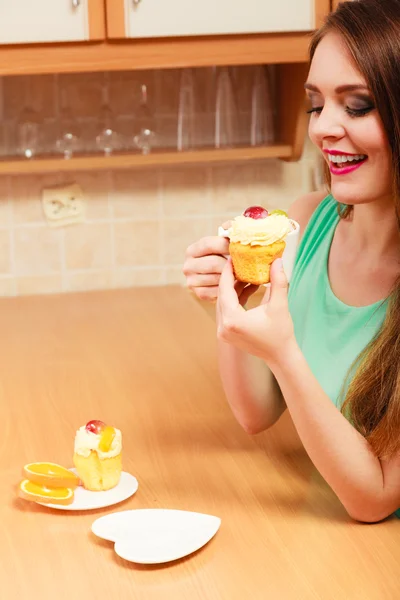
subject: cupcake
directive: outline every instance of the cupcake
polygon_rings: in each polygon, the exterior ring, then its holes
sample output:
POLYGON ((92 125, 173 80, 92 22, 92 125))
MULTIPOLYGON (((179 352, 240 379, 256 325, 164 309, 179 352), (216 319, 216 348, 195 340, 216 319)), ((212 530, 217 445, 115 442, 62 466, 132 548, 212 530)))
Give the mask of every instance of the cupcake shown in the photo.
POLYGON ((73 461, 83 485, 86 489, 94 491, 102 491, 110 489, 116 486, 119 482, 122 470, 122 438, 121 431, 113 427, 107 425, 101 421, 93 420, 78 429, 75 437, 73 461))
POLYGON ((229 252, 231 256, 235 276, 237 280, 247 283, 258 285, 269 283, 270 279, 270 268, 273 261, 278 258, 282 257, 286 244, 286 236, 296 228, 287 216, 285 212, 280 210, 273 211, 269 214, 265 208, 258 206, 254 206, 247 209, 244 213, 233 220, 228 234, 230 239, 229 252))

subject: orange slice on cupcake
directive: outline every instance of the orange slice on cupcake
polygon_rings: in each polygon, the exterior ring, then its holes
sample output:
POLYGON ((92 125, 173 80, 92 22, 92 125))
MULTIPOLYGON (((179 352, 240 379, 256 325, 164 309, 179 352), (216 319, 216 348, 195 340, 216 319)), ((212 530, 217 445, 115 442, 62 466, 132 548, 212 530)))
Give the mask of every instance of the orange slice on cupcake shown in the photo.
POLYGON ((70 488, 51 488, 43 485, 39 485, 25 478, 20 484, 18 490, 19 496, 25 500, 47 504, 52 504, 67 505, 72 503, 74 498, 74 490, 70 488))
POLYGON ((80 483, 80 481, 76 474, 75 474, 63 466, 49 462, 36 462, 25 465, 23 469, 23 476, 31 482, 40 486, 51 488, 62 488, 75 489, 80 483))

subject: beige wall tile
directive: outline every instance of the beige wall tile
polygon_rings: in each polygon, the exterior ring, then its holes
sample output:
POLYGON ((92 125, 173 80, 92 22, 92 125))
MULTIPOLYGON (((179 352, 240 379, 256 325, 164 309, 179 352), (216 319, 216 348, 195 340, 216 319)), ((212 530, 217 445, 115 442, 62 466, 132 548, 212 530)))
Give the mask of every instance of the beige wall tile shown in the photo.
POLYGON ((312 160, 316 159, 317 156, 321 156, 319 151, 316 147, 311 141, 308 135, 306 135, 304 143, 303 156, 303 158, 308 159, 312 159, 312 160))
POLYGON ((212 231, 211 235, 217 235, 219 226, 220 227, 231 221, 232 217, 232 215, 228 214, 224 215, 217 215, 213 216, 211 220, 212 224, 211 231, 212 231))
POLYGON ((47 175, 28 176, 16 177, 12 177, 11 182, 11 192, 13 200, 13 218, 16 225, 28 223, 44 223, 45 221, 41 200, 42 190, 47 187, 52 187, 58 183, 57 175, 51 174, 47 175))
POLYGON ((167 170, 162 173, 163 199, 163 214, 168 217, 181 217, 195 215, 209 215, 211 208, 211 196, 208 189, 208 173, 206 169, 200 168, 185 168, 177 170, 167 170))
POLYGON ((164 283, 164 270, 160 268, 131 269, 127 268, 116 268, 113 274, 113 282, 115 288, 123 288, 139 286, 156 286, 164 283))
POLYGON ((211 222, 209 218, 200 218, 198 219, 181 219, 167 220, 163 221, 163 229, 164 233, 163 237, 164 243, 163 262, 167 265, 178 265, 183 264, 187 246, 196 241, 203 236, 210 235, 211 226, 211 222))
POLYGON ((61 275, 46 275, 48 276, 26 277, 20 277, 16 279, 17 295, 30 295, 43 294, 60 293, 62 290, 62 279, 61 275))
POLYGON ((65 229, 65 251, 66 269, 71 270, 84 269, 103 268, 111 266, 112 260, 111 231, 111 223, 96 223, 94 224, 79 224, 70 226, 65 229))
POLYGON ((65 184, 76 183, 81 186, 86 203, 86 220, 92 220, 109 219, 110 215, 109 197, 110 185, 110 175, 108 172, 96 171, 91 172, 80 172, 63 174, 60 178, 60 183, 65 184))
POLYGON ((186 279, 182 271, 182 267, 170 267, 166 269, 166 283, 172 285, 170 284, 176 285, 174 284, 185 286, 186 284, 186 279))
POLYGON ((14 230, 15 258, 15 264, 16 274, 26 276, 43 274, 61 270, 61 234, 60 230, 55 230, 44 227, 24 227, 14 230))
POLYGON ((0 297, 8 297, 16 295, 15 279, 12 277, 0 277, 0 297))
POLYGON ((239 214, 248 206, 256 202, 261 204, 263 199, 261 191, 258 198, 259 187, 254 177, 255 173, 254 167, 249 165, 231 165, 233 166, 218 167, 214 169, 212 174, 213 180, 213 211, 217 214, 224 214, 228 213, 234 215, 239 214))
POLYGON ((65 291, 79 291, 103 289, 110 289, 112 286, 112 274, 111 270, 106 270, 102 271, 72 272, 66 274, 65 279, 65 291))
POLYGON ((112 209, 115 218, 127 218, 141 220, 154 219, 158 219, 160 215, 160 203, 158 189, 158 171, 149 170, 141 171, 137 170, 129 171, 116 171, 113 176, 113 190, 111 194, 112 209))
POLYGON ((8 177, 0 177, 0 228, 10 226, 12 220, 11 215, 11 202, 9 197, 10 187, 10 181, 8 177))
POLYGON ((149 266, 161 264, 161 227, 159 221, 145 221, 141 222, 115 223, 114 228, 115 252, 115 261, 117 266, 149 266))
POLYGON ((55 102, 54 93, 55 89, 53 75, 29 76, 25 76, 5 77, 3 90, 4 116, 6 119, 17 118, 25 107, 27 102, 29 102, 29 106, 39 113, 40 118, 48 118, 54 115, 55 102))
POLYGON ((9 230, 0 230, 0 273, 9 273, 11 270, 11 262, 10 264, 11 251, 10 238, 11 238, 9 230))
POLYGON ((258 204, 270 209, 277 208, 286 208, 288 203, 287 196, 291 197, 293 202, 302 192, 302 174, 300 165, 296 163, 290 164, 275 160, 269 160, 259 164, 251 165, 222 167, 213 169, 213 205, 214 213, 234 216, 241 213, 248 206, 258 204), (285 206, 282 206, 282 198, 285 206))

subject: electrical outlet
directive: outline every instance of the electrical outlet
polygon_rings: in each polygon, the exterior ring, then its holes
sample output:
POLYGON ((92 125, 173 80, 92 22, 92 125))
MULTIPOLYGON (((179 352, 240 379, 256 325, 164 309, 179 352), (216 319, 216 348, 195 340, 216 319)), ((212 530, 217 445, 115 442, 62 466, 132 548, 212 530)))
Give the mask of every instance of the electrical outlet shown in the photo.
POLYGON ((67 186, 58 186, 51 188, 44 189, 42 192, 42 203, 45 216, 48 224, 52 227, 59 227, 84 221, 85 213, 85 205, 82 188, 75 183, 67 186))

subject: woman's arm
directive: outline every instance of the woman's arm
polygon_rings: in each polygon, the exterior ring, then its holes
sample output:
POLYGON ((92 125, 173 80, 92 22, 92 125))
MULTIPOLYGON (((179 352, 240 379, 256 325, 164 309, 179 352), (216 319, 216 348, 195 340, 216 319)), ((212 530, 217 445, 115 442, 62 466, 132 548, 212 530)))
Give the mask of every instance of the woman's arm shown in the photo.
POLYGON ((264 361, 229 344, 218 341, 218 356, 220 375, 226 398, 235 417, 246 432, 250 434, 256 434, 272 426, 279 418, 286 409, 286 405, 279 387, 271 371, 264 361))
POLYGON ((219 339, 234 346, 242 352, 247 352, 265 361, 276 379, 302 443, 318 470, 335 492, 349 513, 354 519, 366 522, 376 522, 392 514, 400 505, 400 456, 384 461, 377 458, 365 438, 356 431, 330 400, 311 371, 295 339, 293 323, 288 309, 287 283, 280 258, 271 266, 271 293, 268 303, 246 311, 241 307, 235 290, 232 264, 229 260, 221 276, 219 290, 220 324, 218 330, 219 339))
MULTIPOLYGON (((264 361, 229 344, 219 341, 218 346, 218 357, 220 374, 225 394, 231 408, 236 418, 247 433, 256 434, 272 426, 287 408, 279 386, 269 368, 264 361)), ((303 232, 312 214, 326 194, 319 192, 313 192, 298 199, 291 207, 288 215, 299 223, 303 232)), ((217 327, 220 316, 217 310, 217 327)))
POLYGON ((349 513, 354 519, 366 522, 375 522, 381 520, 391 514, 400 507, 400 457, 387 461, 380 461, 374 454, 369 444, 361 434, 357 432, 326 395, 311 371, 298 346, 294 344, 279 362, 269 361, 270 367, 277 380, 298 433, 306 450, 317 469, 335 492, 349 513))

